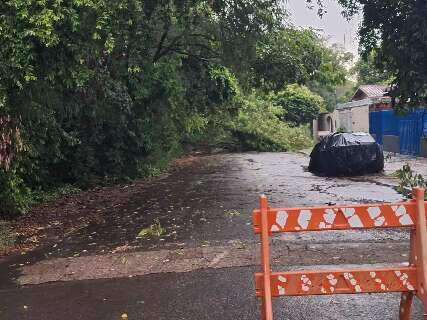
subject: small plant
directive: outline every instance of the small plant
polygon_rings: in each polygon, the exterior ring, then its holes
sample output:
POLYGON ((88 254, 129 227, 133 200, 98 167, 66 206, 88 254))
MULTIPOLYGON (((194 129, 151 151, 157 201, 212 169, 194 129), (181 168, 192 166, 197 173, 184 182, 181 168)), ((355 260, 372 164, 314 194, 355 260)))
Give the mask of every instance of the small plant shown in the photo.
POLYGON ((54 189, 52 189, 48 191, 41 191, 33 192, 33 198, 36 203, 39 202, 41 203, 54 201, 61 198, 62 197, 68 195, 75 194, 81 191, 82 190, 77 187, 72 185, 66 184, 61 186, 54 189))
POLYGON ((397 170, 394 174, 399 180, 399 184, 396 190, 406 198, 411 198, 411 189, 418 186, 419 187, 426 188, 427 180, 420 174, 415 173, 411 168, 409 164, 405 164, 401 169, 397 170))
POLYGON ((14 245, 15 241, 15 236, 12 231, 11 225, 9 222, 0 220, 0 255, 4 252, 5 252, 14 245))
POLYGON ((166 229, 162 227, 160 222, 159 219, 155 219, 154 222, 154 224, 152 224, 148 227, 143 229, 138 233, 137 238, 137 239, 141 239, 150 237, 154 236, 159 237, 165 233, 166 231, 166 229))

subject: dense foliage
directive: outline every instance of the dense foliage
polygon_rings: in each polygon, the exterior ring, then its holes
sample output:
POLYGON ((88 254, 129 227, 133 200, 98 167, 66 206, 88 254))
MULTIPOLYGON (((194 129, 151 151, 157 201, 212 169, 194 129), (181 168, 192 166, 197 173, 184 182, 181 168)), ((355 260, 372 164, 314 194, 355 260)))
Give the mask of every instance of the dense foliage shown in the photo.
POLYGON ((387 84, 392 82, 392 77, 390 73, 384 68, 379 68, 377 62, 379 58, 377 52, 373 51, 368 54, 362 57, 356 62, 351 71, 355 75, 357 79, 357 84, 361 85, 364 84, 387 84))
POLYGON ((329 48, 324 44, 324 40, 319 37, 314 31, 310 30, 283 29, 279 31, 270 33, 258 42, 257 47, 257 58, 254 64, 256 75, 253 83, 257 86, 261 86, 265 89, 270 89, 279 91, 289 84, 306 84, 310 89, 324 98, 328 110, 333 111, 336 105, 335 90, 336 87, 345 83, 347 71, 345 67, 346 63, 352 60, 352 55, 341 50, 339 47, 329 48))
POLYGON ((398 170, 394 173, 395 177, 399 179, 399 184, 396 189, 398 192, 407 198, 412 198, 412 189, 415 187, 420 187, 425 189, 427 186, 427 181, 422 175, 417 173, 413 171, 408 163, 402 166, 402 168, 398 170))
POLYGON ((346 9, 346 14, 350 16, 361 10, 363 14, 363 21, 360 30, 360 43, 366 57, 374 50, 378 56, 375 62, 380 70, 388 70, 392 77, 391 83, 394 84, 393 96, 398 97, 400 106, 416 106, 425 105, 427 94, 427 60, 425 55, 427 51, 427 1, 423 0, 338 0, 346 9))
POLYGON ((279 121, 276 107, 270 105, 271 97, 285 86, 296 82, 301 85, 314 83, 329 92, 344 78, 340 55, 326 46, 313 31, 291 30, 283 26, 285 15, 279 1, 273 0, 66 0, 8 0, 0 3, 0 115, 1 129, 0 154, 0 200, 2 213, 13 213, 25 211, 37 192, 51 190, 67 184, 85 188, 92 185, 156 174, 174 157, 181 153, 185 144, 214 140, 216 134, 251 148, 261 150, 287 150, 306 145, 309 141, 306 128, 294 127, 279 121))
POLYGON ((274 104, 280 107, 282 111, 281 118, 285 121, 295 125, 307 124, 314 120, 320 112, 325 112, 324 102, 323 98, 313 93, 305 86, 300 86, 296 84, 292 84, 287 86, 273 97, 274 104))
POLYGON ((271 101, 252 95, 246 98, 242 108, 240 109, 237 117, 230 126, 234 135, 240 143, 243 150, 276 151, 284 151, 295 150, 310 146, 311 142, 308 132, 308 128, 303 126, 293 127, 293 125, 285 123, 281 119, 285 113, 283 109, 279 106, 274 105, 271 101))
POLYGON ((374 50, 370 52, 370 53, 360 57, 349 71, 350 74, 355 78, 355 82, 347 81, 346 85, 340 88, 343 91, 341 95, 337 100, 341 103, 350 101, 357 90, 361 85, 375 84, 383 84, 387 85, 392 84, 393 78, 390 72, 384 66, 380 66, 377 62, 379 58, 378 53, 374 50))

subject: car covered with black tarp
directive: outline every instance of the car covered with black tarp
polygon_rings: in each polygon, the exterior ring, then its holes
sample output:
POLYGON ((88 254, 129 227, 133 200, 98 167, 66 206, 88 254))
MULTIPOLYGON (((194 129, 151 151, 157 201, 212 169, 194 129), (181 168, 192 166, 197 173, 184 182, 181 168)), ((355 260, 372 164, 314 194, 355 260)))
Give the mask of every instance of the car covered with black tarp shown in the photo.
POLYGON ((334 133, 324 137, 314 148, 310 156, 309 171, 317 174, 329 176, 351 176, 368 174, 381 172, 384 167, 384 158, 382 146, 377 143, 373 137, 369 134, 360 132, 354 133, 334 133))

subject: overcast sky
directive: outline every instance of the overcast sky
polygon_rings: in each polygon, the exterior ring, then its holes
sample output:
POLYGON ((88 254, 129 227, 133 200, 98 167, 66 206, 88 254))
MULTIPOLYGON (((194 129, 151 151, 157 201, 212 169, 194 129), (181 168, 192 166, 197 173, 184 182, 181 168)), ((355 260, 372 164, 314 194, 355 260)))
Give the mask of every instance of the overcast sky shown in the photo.
POLYGON ((337 43, 343 46, 346 50, 356 55, 358 52, 358 39, 357 32, 360 21, 360 17, 355 17, 349 22, 341 15, 342 7, 338 4, 336 0, 324 0, 327 12, 321 19, 317 14, 317 9, 311 10, 307 7, 305 0, 287 0, 286 6, 291 16, 291 20, 294 25, 302 27, 310 27, 323 30, 323 35, 327 38, 329 43, 332 44, 337 43))

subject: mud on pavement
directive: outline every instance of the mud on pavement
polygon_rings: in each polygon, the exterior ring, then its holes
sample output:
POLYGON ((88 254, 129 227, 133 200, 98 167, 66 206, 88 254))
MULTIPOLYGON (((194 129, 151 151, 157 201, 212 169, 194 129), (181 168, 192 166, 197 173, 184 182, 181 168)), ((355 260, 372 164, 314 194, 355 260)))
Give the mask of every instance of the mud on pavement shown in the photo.
MULTIPOLYGON (((309 160, 305 155, 290 153, 247 153, 243 154, 223 154, 198 157, 166 176, 150 181, 82 193, 49 205, 45 210, 57 215, 57 221, 63 221, 62 216, 86 221, 80 227, 67 234, 60 234, 61 226, 53 226, 34 251, 6 258, 0 266, 0 318, 18 319, 118 319, 125 311, 131 319, 258 319, 258 306, 254 295, 253 272, 258 270, 259 243, 251 228, 251 210, 257 206, 259 193, 266 193, 272 206, 292 206, 363 202, 388 202, 402 200, 393 187, 397 182, 388 176, 379 175, 353 179, 316 177, 305 170, 309 160), (137 240, 139 232, 156 222, 165 231, 160 235, 137 240), (77 202, 82 210, 73 207, 77 202)), ((294 234, 274 237, 272 241, 274 269, 283 269, 293 266, 305 268, 315 265, 337 265, 367 263, 402 263, 408 259, 408 234, 404 231, 381 230, 294 234)), ((282 319, 395 319, 398 307, 398 295, 360 295, 355 296, 295 298, 275 302, 275 313, 282 319)), ((386 170, 397 164, 393 161, 386 170)))

